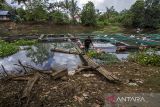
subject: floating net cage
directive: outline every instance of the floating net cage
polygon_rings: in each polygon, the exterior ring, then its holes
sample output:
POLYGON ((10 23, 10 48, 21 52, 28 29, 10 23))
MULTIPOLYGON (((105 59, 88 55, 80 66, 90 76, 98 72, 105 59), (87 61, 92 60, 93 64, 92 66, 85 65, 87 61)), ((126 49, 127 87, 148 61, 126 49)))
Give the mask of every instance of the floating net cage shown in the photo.
POLYGON ((158 41, 160 41, 160 34, 150 34, 145 36, 151 40, 158 41))
MULTIPOLYGON (((100 35, 90 36, 95 39, 92 40, 96 41, 108 43, 109 42, 113 44, 120 43, 120 42, 125 44, 129 46, 160 46, 160 34, 145 34, 142 36, 137 37, 133 35, 128 35, 126 36, 122 34, 114 34, 110 35, 100 35)), ((84 36, 80 38, 82 39, 80 40, 84 41, 85 38, 87 38, 87 36, 84 36)))
MULTIPOLYGON (((106 37, 113 40, 114 39, 118 42, 122 42, 128 44, 129 45, 133 45, 137 46, 141 45, 150 46, 160 46, 160 41, 159 40, 155 41, 151 40, 153 39, 148 39, 144 40, 141 38, 137 38, 133 36, 128 36, 130 35, 126 36, 125 36, 121 34, 115 34, 113 35, 107 35, 106 37)), ((156 39, 160 39, 160 35, 156 36, 152 36, 156 39)))

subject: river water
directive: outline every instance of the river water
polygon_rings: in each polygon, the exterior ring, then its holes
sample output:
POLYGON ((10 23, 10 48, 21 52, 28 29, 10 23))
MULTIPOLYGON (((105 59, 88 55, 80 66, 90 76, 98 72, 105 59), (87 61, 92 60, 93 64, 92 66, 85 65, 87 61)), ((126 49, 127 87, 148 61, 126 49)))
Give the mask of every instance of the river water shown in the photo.
MULTIPOLYGON (((16 74, 17 72, 15 71, 21 71, 22 69, 22 67, 17 66, 14 64, 18 64, 18 60, 20 60, 21 61, 23 65, 31 66, 37 69, 42 70, 51 70, 58 66, 66 66, 68 69, 68 71, 72 71, 77 68, 78 65, 81 65, 81 61, 78 55, 67 54, 52 52, 50 50, 56 47, 56 48, 61 49, 69 50, 70 49, 74 50, 73 46, 71 44, 67 43, 40 43, 36 45, 29 48, 30 49, 24 49, 27 47, 20 47, 23 48, 23 49, 16 53, 10 56, 4 58, 0 58, 0 65, 3 65, 8 72, 12 72, 12 74, 14 70, 16 74)), ((2 71, 2 69, 0 66, 0 71, 2 71)))
MULTIPOLYGON (((62 65, 68 68, 68 71, 73 71, 79 66, 77 65, 81 65, 81 61, 78 55, 67 54, 61 53, 51 52, 51 49, 55 48, 60 49, 67 50, 65 51, 74 50, 74 51, 76 50, 72 44, 65 42, 61 42, 63 43, 39 43, 35 45, 30 47, 26 46, 21 46, 20 48, 22 49, 16 53, 10 56, 4 58, 0 58, 0 65, 3 65, 5 69, 9 72, 13 73, 17 73, 17 71, 21 71, 24 69, 14 64, 18 64, 19 59, 21 61, 23 65, 31 66, 37 69, 42 70, 52 70, 58 66, 62 66, 62 65)), ((127 52, 116 53, 117 47, 108 41, 109 42, 104 42, 96 40, 93 43, 96 48, 108 53, 113 54, 120 60, 126 60, 129 54, 129 52, 125 51, 127 52)), ((0 67, 0 71, 3 71, 2 67, 0 67)), ((160 55, 160 52, 159 53, 160 55)))

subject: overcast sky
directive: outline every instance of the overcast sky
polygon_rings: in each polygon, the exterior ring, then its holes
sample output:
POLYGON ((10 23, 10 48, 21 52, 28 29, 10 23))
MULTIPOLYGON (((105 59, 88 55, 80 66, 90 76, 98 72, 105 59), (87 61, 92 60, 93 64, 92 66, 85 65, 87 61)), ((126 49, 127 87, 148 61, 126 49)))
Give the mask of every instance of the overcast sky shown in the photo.
MULTIPOLYGON (((124 9, 129 9, 132 4, 135 3, 136 0, 76 0, 78 1, 78 5, 82 8, 84 4, 88 2, 88 1, 92 1, 95 5, 96 9, 100 9, 98 10, 103 11, 105 10, 105 7, 109 7, 114 6, 114 8, 118 11, 120 11, 124 9)), ((59 1, 64 1, 62 0, 50 0, 50 2, 59 1)), ((10 3, 11 3, 12 0, 6 0, 10 3)), ((11 4, 15 6, 17 5, 15 4, 11 4)))
POLYGON ((104 11, 105 9, 105 7, 109 7, 114 6, 114 8, 118 11, 120 11, 124 9, 129 9, 132 4, 135 3, 136 0, 77 0, 79 1, 79 5, 82 6, 89 1, 95 2, 94 3, 97 9, 101 10, 99 11, 104 11))

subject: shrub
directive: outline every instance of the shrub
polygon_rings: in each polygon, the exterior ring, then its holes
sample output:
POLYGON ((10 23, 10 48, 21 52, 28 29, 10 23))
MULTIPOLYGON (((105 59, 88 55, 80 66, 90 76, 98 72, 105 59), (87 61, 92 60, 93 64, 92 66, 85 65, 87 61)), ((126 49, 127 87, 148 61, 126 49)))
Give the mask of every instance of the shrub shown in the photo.
POLYGON ((130 60, 128 61, 132 61, 143 65, 145 65, 160 66, 160 55, 158 55, 158 53, 154 50, 148 50, 141 52, 137 52, 129 55, 128 59, 130 60))

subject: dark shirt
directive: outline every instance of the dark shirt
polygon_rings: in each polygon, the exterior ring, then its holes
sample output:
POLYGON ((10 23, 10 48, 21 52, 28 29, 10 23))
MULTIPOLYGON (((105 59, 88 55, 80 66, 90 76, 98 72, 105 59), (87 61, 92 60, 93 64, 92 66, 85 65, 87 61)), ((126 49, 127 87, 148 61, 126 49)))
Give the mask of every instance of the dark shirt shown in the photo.
POLYGON ((92 40, 90 39, 86 39, 84 42, 85 47, 88 47, 89 49, 89 47, 92 42, 92 40))

